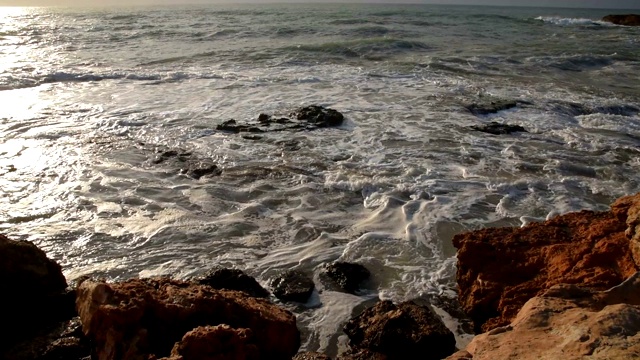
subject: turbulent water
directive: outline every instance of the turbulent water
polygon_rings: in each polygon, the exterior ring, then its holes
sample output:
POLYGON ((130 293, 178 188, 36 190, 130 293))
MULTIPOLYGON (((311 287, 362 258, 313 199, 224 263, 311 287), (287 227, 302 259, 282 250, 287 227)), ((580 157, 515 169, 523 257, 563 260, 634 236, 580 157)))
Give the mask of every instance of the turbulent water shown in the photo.
POLYGON ((116 280, 137 276, 169 275, 187 279, 217 265, 241 268, 266 286, 270 276, 283 269, 300 269, 316 279, 317 291, 306 305, 291 306, 304 333, 303 348, 336 354, 345 347, 340 328, 352 312, 378 298, 400 300, 430 297, 455 297, 455 251, 450 242, 455 233, 487 226, 515 226, 580 209, 605 210, 613 198, 640 190, 640 30, 598 22, 603 15, 619 11, 529 8, 357 5, 220 6, 108 9, 0 8, 0 231, 14 238, 32 240, 62 265, 69 280, 90 274, 116 280), (339 127, 306 132, 273 132, 250 138, 214 130, 224 119, 253 120, 261 113, 286 114, 297 107, 313 103, 342 111, 347 121, 339 127), (318 276, 322 264, 336 260, 359 262, 372 271, 372 282, 357 296, 326 289, 318 276), (191 157, 213 161, 223 170, 221 176, 191 179, 172 166, 151 161, 160 152, 173 149, 192 153, 191 157), (474 116, 464 106, 494 97, 519 101, 517 107, 489 115, 474 116), (497 136, 470 129, 492 121, 523 126, 528 132, 497 136))

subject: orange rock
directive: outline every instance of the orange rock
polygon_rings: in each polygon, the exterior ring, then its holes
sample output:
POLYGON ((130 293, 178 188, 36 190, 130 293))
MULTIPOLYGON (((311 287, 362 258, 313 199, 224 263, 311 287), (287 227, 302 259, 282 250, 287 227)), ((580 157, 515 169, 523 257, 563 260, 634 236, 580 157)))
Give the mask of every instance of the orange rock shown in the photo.
MULTIPOLYGON (((197 344, 201 331, 185 335, 189 331, 201 326, 226 324, 237 329, 232 333, 239 339, 248 339, 247 331, 242 329, 251 329, 254 335, 252 340, 259 351, 260 359, 290 359, 298 350, 300 337, 295 318, 291 313, 264 300, 250 297, 244 293, 235 291, 215 290, 207 286, 163 278, 151 279, 135 279, 120 283, 111 284, 86 280, 79 285, 77 291, 77 309, 83 324, 83 332, 92 339, 98 360, 119 360, 157 358, 170 355, 175 343, 186 337, 187 343, 197 344)), ((218 336, 225 332, 222 327, 206 336, 218 336)), ((190 359, 180 352, 184 359, 190 359)))
POLYGON ((531 360, 544 359, 581 359, 622 360, 640 358, 640 273, 637 273, 622 284, 604 292, 594 292, 571 285, 556 285, 541 296, 530 299, 523 307, 510 325, 497 328, 475 337, 465 350, 451 356, 446 360, 461 360, 465 359, 482 360, 505 359, 531 360))
POLYGON ((490 228, 456 235, 452 241, 458 250, 457 277, 460 304, 474 322, 477 331, 486 331, 509 324, 527 301, 557 284, 579 284, 598 290, 602 290, 619 284, 639 269, 633 258, 629 240, 625 234, 628 218, 634 228, 626 232, 635 234, 635 226, 640 223, 636 214, 640 208, 640 194, 619 199, 608 212, 583 211, 564 215, 541 223, 533 223, 521 228, 490 228))

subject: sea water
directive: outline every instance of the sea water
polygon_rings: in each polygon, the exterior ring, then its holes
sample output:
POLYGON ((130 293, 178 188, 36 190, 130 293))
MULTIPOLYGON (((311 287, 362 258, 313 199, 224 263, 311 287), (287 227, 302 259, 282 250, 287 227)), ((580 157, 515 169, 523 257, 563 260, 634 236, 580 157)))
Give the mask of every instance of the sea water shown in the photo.
MULTIPOLYGON (((296 313, 303 336, 303 349, 337 354, 345 349, 341 327, 350 316, 379 298, 397 301, 427 298, 454 299, 456 294, 454 234, 491 226, 518 226, 580 209, 605 210, 614 198, 640 190, 640 28, 619 27, 598 20, 614 10, 396 5, 331 5, 219 5, 180 7, 80 8, 0 8, 0 231, 13 238, 32 240, 62 265, 69 281, 88 274, 113 280, 163 275, 190 279, 217 265, 242 269, 267 287, 269 278, 283 269, 300 269, 316 280, 316 290, 307 305, 284 305, 296 313), (304 132, 272 132, 249 138, 216 130, 216 125, 231 118, 247 122, 262 113, 282 115, 310 103, 342 111, 347 120, 340 127, 304 132), (361 263, 372 272, 372 280, 356 296, 327 289, 318 277, 323 264, 337 260, 361 263), (223 174, 196 180, 182 175, 173 167, 151 161, 166 150, 178 150, 218 164, 223 174), (515 100, 519 106, 490 115, 473 115, 464 106, 492 98, 515 100), (470 127, 495 122, 523 126, 528 132, 492 136, 470 127)), ((452 327, 455 320, 440 312, 452 327)))

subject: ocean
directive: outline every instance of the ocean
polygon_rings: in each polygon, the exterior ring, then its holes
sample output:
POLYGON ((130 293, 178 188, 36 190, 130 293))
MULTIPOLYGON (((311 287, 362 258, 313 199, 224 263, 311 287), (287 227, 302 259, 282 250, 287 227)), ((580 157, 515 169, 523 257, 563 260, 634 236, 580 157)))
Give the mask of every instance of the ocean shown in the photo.
MULTIPOLYGON (((109 8, 0 8, 0 231, 13 238, 33 241, 61 264, 69 281, 87 274, 112 280, 162 275, 190 279, 217 265, 240 268, 268 287, 269 278, 283 269, 300 269, 316 280, 316 291, 307 305, 285 305, 296 314, 303 333, 302 348, 335 354, 344 350, 346 340, 340 329, 350 315, 379 298, 397 301, 428 298, 453 299, 456 295, 454 234, 483 227, 516 226, 583 209, 606 210, 613 198, 640 191, 640 30, 599 22, 602 16, 622 10, 414 5, 304 5, 282 4, 109 8), (346 120, 340 127, 296 132, 269 132, 252 137, 215 130, 225 120, 252 121, 261 113, 283 115, 311 103, 343 112, 346 120), (323 264, 337 260, 361 263, 373 273, 370 283, 356 296, 327 288, 318 277, 323 264), (161 154, 173 151, 218 165, 221 175, 193 179, 181 173, 174 163, 156 161, 161 154), (491 98, 516 102, 514 107, 490 114, 472 114, 468 106, 491 98), (471 128, 494 122, 521 126, 528 131, 494 136, 471 128)), ((441 311, 450 326, 457 322, 441 311)))

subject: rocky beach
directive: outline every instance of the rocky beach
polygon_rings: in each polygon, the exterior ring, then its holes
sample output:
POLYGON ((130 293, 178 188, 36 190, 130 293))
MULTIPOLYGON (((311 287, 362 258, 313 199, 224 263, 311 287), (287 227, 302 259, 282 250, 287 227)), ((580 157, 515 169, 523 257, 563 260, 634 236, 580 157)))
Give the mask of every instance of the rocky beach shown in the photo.
MULTIPOLYGON (((457 234, 452 241, 458 250, 457 263, 458 303, 448 304, 448 316, 457 316, 462 323, 471 322, 477 335, 462 348, 456 348, 455 334, 461 329, 448 329, 431 304, 423 299, 394 304, 390 301, 379 301, 347 321, 343 331, 349 336, 349 350, 336 358, 341 360, 390 359, 552 359, 632 359, 640 356, 640 194, 620 198, 605 212, 584 211, 562 215, 546 221, 517 228, 489 228, 457 234)), ((3 334, 0 355, 6 360, 76 360, 85 359, 114 360, 145 359, 187 360, 264 359, 331 359, 326 354, 299 352, 300 335, 294 314, 273 302, 304 302, 315 285, 302 274, 284 273, 273 279, 271 292, 238 269, 214 268, 202 277, 188 281, 165 278, 132 279, 115 283, 93 278, 84 278, 69 286, 58 265, 33 244, 0 236, 0 276, 5 290, 1 305, 3 334)), ((325 265, 326 278, 345 292, 353 291, 371 275, 359 264, 335 263, 325 265)))

